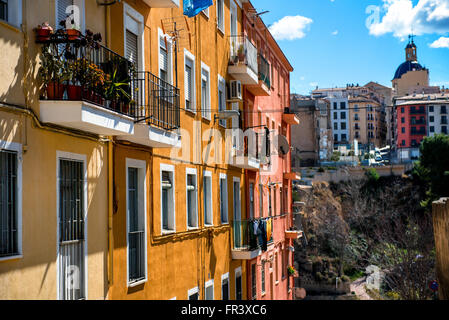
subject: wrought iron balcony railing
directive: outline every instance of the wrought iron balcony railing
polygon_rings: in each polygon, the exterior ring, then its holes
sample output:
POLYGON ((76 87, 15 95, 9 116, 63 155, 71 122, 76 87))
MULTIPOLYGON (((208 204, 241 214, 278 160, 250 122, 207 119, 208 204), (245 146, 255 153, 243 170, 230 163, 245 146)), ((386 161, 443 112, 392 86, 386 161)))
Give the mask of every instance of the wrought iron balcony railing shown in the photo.
POLYGON ((263 81, 269 89, 270 87, 271 89, 270 71, 270 67, 268 62, 263 56, 260 52, 259 55, 259 59, 258 64, 259 62, 258 68, 259 80, 263 81))
POLYGON ((240 35, 233 35, 228 38, 230 38, 231 48, 230 61, 230 65, 247 65, 254 73, 258 74, 258 62, 257 60, 258 56, 257 49, 246 36, 240 35))
POLYGON ((237 221, 233 221, 233 229, 234 249, 251 251, 260 249, 262 247, 263 237, 257 229, 261 221, 264 220, 271 219, 271 223, 272 227, 270 239, 267 239, 267 244, 270 244, 274 242, 273 233, 273 219, 269 218, 265 218, 261 219, 256 219, 237 221))
POLYGON ((37 39, 36 43, 43 43, 40 73, 41 80, 45 83, 45 90, 41 96, 41 100, 58 100, 85 101, 101 107, 133 118, 136 122, 145 121, 149 124, 167 130, 173 130, 179 128, 180 122, 180 108, 179 89, 160 79, 149 72, 136 72, 133 63, 104 46, 97 44, 89 44, 83 36, 75 40, 69 40, 65 34, 53 34, 47 40, 37 39))

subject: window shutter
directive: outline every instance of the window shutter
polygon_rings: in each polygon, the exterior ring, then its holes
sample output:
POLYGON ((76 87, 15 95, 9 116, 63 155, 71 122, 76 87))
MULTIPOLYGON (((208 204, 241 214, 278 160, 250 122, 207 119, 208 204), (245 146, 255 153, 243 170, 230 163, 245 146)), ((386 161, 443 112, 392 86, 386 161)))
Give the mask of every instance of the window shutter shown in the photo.
POLYGON ((126 58, 134 64, 137 70, 139 70, 138 65, 138 36, 128 30, 126 30, 126 58))
POLYGON ((165 43, 165 38, 161 37, 160 40, 160 52, 159 63, 160 69, 166 72, 168 72, 168 52, 167 47, 165 43))
POLYGON ((73 5, 74 5, 74 0, 57 0, 57 16, 56 27, 57 29, 61 27, 60 26, 59 24, 62 20, 66 20, 68 15, 66 12, 67 7, 73 5))
POLYGON ((192 76, 192 68, 188 65, 185 66, 186 70, 186 80, 185 78, 186 83, 185 90, 186 90, 185 94, 186 96, 186 100, 189 100, 187 101, 192 102, 191 96, 192 76))

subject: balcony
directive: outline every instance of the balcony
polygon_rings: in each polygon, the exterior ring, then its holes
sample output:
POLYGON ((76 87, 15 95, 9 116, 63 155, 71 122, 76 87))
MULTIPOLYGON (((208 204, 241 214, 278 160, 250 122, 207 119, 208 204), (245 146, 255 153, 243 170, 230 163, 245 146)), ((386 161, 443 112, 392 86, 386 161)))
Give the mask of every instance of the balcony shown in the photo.
POLYGON ((421 114, 425 115, 426 113, 426 111, 424 107, 423 107, 416 109, 415 107, 411 107, 410 112, 410 114, 421 114))
POLYGON ((155 148, 162 148, 181 147, 181 142, 179 135, 175 132, 180 126, 180 93, 179 89, 162 80, 149 72, 136 72, 133 84, 139 90, 136 90, 135 97, 138 107, 136 113, 135 130, 134 135, 119 137, 126 140, 139 144, 155 148))
POLYGON ((261 163, 259 159, 259 139, 257 135, 250 137, 244 137, 243 146, 238 147, 232 150, 232 161, 231 165, 242 169, 255 171, 259 171, 261 163))
POLYGON ((294 172, 286 172, 288 173, 284 173, 284 178, 285 180, 289 180, 296 181, 301 180, 301 176, 300 173, 294 172))
POLYGON ((39 73, 45 87, 40 98, 40 118, 44 122, 101 135, 116 136, 121 139, 153 147, 179 146, 178 135, 172 132, 179 127, 180 118, 179 99, 179 90, 173 87, 147 72, 136 72, 132 63, 123 57, 94 41, 88 36, 80 36, 72 41, 63 33, 55 33, 47 39, 38 38, 37 43, 43 44, 41 62, 39 73))
POLYGON ((257 85, 259 80, 258 75, 257 49, 246 36, 230 36, 231 48, 231 52, 228 70, 229 74, 235 79, 240 81, 244 85, 257 85))
POLYGON ((291 112, 290 108, 285 108, 283 115, 283 121, 288 124, 291 125, 299 125, 300 123, 300 121, 298 117, 295 113, 291 112))
POLYGON ((179 0, 143 0, 144 3, 153 8, 179 8, 179 0))
POLYGON ((271 92, 270 71, 270 66, 266 59, 264 58, 262 54, 258 54, 258 83, 254 85, 248 85, 247 88, 250 92, 256 96, 270 96, 271 92))
MULTIPOLYGON (((252 219, 254 220, 234 221, 233 224, 233 241, 232 258, 235 260, 251 260, 257 258, 262 252, 263 243, 262 236, 256 236, 254 230, 255 226, 259 224, 262 219, 252 219)), ((266 245, 268 246, 274 243, 273 234, 273 219, 270 218, 272 222, 272 229, 270 239, 267 239, 266 245)))
POLYGON ((136 112, 136 105, 132 98, 131 86, 132 76, 132 65, 129 61, 103 46, 83 43, 83 39, 69 40, 67 35, 63 33, 58 33, 43 41, 39 37, 37 42, 43 44, 39 74, 44 83, 45 89, 40 96, 40 117, 43 123, 49 123, 102 135, 132 135, 134 131, 134 123, 136 112))

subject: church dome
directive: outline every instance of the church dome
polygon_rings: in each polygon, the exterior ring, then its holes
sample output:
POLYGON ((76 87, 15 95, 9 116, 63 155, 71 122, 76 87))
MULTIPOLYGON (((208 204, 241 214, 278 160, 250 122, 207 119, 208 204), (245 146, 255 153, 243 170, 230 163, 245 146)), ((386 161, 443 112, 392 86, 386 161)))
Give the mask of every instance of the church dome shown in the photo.
POLYGON ((417 71, 424 70, 424 68, 416 61, 407 61, 403 63, 397 68, 397 69, 394 76, 394 79, 399 79, 403 76, 402 75, 410 71, 417 71))

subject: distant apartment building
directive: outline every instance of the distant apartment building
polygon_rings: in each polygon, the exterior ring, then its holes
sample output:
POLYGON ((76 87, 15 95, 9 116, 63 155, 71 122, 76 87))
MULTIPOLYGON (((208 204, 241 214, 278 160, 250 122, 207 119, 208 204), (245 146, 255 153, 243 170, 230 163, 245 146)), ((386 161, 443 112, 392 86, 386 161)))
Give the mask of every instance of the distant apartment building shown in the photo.
POLYGON ((298 171, 300 167, 317 165, 321 161, 325 161, 331 158, 333 147, 333 138, 330 119, 330 113, 329 102, 324 99, 314 99, 309 96, 304 96, 292 95, 291 104, 291 108, 292 112, 297 113, 301 120, 301 124, 292 126, 292 146, 293 150, 292 157, 293 157, 292 166, 294 170, 298 171))
POLYGON ((349 116, 351 124, 350 133, 350 141, 357 141, 359 145, 359 150, 377 147, 380 147, 382 143, 381 137, 383 133, 381 104, 375 100, 362 96, 349 98, 349 116))
POLYGON ((350 134, 349 107, 349 101, 348 97, 333 97, 329 98, 330 108, 331 122, 333 133, 333 139, 335 145, 342 144, 348 144, 350 140, 350 134))
POLYGON ((419 147, 424 137, 442 133, 443 134, 448 134, 448 119, 449 97, 449 93, 440 93, 438 94, 422 94, 395 98, 395 112, 397 116, 396 122, 397 124, 397 140, 396 145, 398 152, 397 157, 400 162, 405 161, 416 160, 420 157, 419 147))

